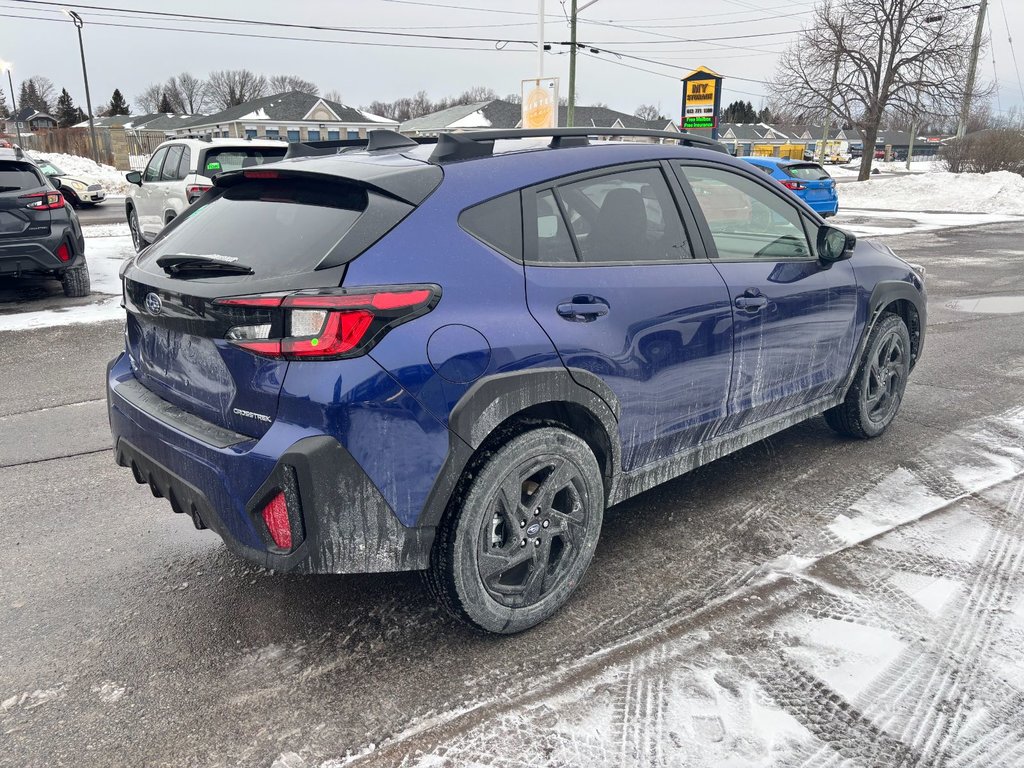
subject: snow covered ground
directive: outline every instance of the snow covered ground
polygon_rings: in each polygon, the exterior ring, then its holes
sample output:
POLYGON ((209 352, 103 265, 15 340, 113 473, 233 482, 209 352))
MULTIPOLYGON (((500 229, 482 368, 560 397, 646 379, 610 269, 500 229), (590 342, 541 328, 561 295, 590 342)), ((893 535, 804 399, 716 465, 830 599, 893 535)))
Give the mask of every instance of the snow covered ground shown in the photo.
POLYGON ((984 174, 952 173, 940 169, 925 173, 874 179, 868 181, 841 185, 839 189, 840 208, 875 209, 894 211, 936 211, 961 213, 978 212, 1017 215, 1024 215, 1024 177, 1007 171, 984 174))
POLYGON ((85 176, 103 186, 108 195, 123 195, 127 193, 128 185, 124 173, 111 166, 95 163, 92 159, 61 153, 43 153, 29 150, 29 155, 38 160, 48 160, 70 176, 85 176))

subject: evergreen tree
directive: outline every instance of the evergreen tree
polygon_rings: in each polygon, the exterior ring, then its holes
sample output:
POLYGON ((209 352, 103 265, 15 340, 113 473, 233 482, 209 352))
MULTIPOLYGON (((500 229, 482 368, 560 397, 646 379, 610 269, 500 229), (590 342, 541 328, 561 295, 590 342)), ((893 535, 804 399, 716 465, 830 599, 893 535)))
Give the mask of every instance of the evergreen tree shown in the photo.
POLYGON ((115 88, 112 95, 109 106, 106 112, 107 115, 130 115, 130 106, 126 101, 120 90, 115 88))
POLYGON ((79 109, 74 105, 72 98, 66 89, 62 89, 61 93, 58 99, 54 117, 57 119, 58 126, 62 128, 68 128, 75 124, 78 120, 79 109))
POLYGON ((736 101, 729 104, 723 111, 721 118, 723 122, 750 123, 758 120, 757 113, 750 102, 736 101))
POLYGON ((170 113, 174 111, 169 98, 165 91, 161 96, 158 106, 157 111, 163 113, 170 113))
POLYGON ((5 119, 11 117, 11 110, 7 107, 6 96, 4 90, 0 87, 0 119, 5 119))
POLYGON ((757 121, 761 123, 765 123, 767 124, 773 122, 773 117, 771 112, 768 107, 763 107, 757 114, 757 121))

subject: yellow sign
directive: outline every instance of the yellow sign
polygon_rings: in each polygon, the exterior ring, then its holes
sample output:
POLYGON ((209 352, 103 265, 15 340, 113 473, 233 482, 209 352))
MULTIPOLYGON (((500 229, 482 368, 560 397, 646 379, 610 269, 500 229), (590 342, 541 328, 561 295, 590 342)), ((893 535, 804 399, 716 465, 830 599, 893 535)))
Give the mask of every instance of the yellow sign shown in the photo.
POLYGON ((716 80, 712 79, 706 80, 694 80, 686 82, 686 101, 687 105, 714 105, 715 100, 716 80))
POLYGON ((544 78, 542 79, 524 80, 522 84, 522 127, 528 129, 548 129, 558 127, 558 78, 544 78))

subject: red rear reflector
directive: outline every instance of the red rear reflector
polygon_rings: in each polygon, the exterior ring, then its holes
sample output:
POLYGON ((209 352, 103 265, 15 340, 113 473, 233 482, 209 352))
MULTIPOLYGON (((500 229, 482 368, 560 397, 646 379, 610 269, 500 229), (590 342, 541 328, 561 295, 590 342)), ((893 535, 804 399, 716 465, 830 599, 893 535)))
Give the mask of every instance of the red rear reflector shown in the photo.
POLYGON ((284 297, 247 297, 225 298, 215 300, 214 303, 218 305, 249 306, 250 307, 277 307, 281 305, 284 297))
POLYGON ((71 257, 70 251, 65 243, 61 243, 58 247, 56 253, 59 260, 63 262, 67 262, 71 257))
POLYGON ((279 173, 277 171, 265 170, 252 170, 250 171, 243 171, 243 177, 251 179, 275 179, 279 177, 279 173))
POLYGON ((262 514, 263 519, 276 546, 281 549, 289 551, 292 547, 292 534, 286 499, 283 492, 278 492, 263 509, 262 514))
POLYGON ((318 337, 297 340, 285 339, 282 345, 282 351, 287 355, 299 357, 314 357, 336 355, 347 353, 357 346, 369 328, 374 317, 371 312, 364 310, 333 312, 328 315, 325 327, 318 337))
POLYGON ((432 291, 425 289, 405 292, 392 292, 378 293, 373 296, 372 307, 384 310, 409 307, 424 303, 430 298, 432 291))
POLYGON ((231 344, 256 353, 276 357, 280 356, 282 352, 282 344, 280 340, 258 341, 232 340, 231 344))

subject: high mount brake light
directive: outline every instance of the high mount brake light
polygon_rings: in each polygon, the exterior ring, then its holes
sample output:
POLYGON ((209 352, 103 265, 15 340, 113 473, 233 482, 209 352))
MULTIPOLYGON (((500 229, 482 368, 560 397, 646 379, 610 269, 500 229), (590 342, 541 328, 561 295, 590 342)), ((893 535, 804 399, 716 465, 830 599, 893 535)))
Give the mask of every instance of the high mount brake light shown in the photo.
POLYGON ((20 199, 32 199, 36 201, 29 204, 25 207, 35 210, 51 210, 64 208, 65 204, 65 200, 63 196, 60 192, 51 191, 47 192, 33 193, 20 196, 20 199))
POLYGON ((277 171, 267 170, 251 170, 243 172, 243 177, 249 179, 275 179, 279 178, 279 174, 277 171))
POLYGON ((288 359, 333 359, 363 355, 392 328, 429 312, 441 297, 439 286, 390 286, 385 289, 365 288, 297 293, 284 296, 246 296, 217 299, 215 305, 268 311, 280 308, 282 313, 280 327, 286 335, 281 338, 259 338, 257 328, 269 335, 270 327, 262 320, 257 323, 235 326, 228 331, 227 339, 231 344, 263 356, 288 359))
POLYGON ((785 180, 781 182, 781 183, 790 190, 799 191, 806 189, 806 185, 798 181, 790 180, 785 180))

